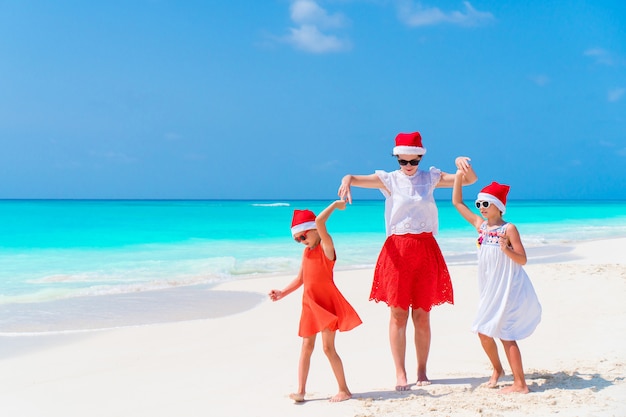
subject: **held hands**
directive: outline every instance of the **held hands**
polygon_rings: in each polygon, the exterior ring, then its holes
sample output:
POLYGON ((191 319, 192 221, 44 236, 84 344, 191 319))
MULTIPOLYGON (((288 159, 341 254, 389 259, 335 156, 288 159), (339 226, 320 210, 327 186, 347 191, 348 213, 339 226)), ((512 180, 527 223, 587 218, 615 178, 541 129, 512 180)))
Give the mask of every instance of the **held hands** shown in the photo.
POLYGON ((458 170, 462 171, 463 173, 467 173, 469 170, 471 165, 470 163, 471 159, 468 157, 464 156, 460 156, 455 159, 455 164, 458 170))
MULTIPOLYGON (((342 201, 346 201, 351 204, 352 202, 351 192, 350 185, 350 180, 345 178, 342 181, 340 186, 338 190, 338 195, 342 201)), ((345 209, 345 204, 344 207, 345 209)))
POLYGON ((333 203, 335 208, 340 210, 344 210, 346 207, 347 202, 343 199, 339 200, 337 200, 333 203))

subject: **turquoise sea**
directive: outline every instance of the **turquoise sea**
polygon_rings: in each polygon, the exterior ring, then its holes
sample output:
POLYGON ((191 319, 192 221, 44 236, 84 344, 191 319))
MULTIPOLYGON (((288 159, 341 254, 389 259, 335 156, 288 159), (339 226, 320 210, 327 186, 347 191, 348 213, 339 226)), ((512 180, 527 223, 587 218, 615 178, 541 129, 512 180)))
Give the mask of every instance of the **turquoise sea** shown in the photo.
MULTIPOLYGON (((292 210, 308 208, 317 213, 331 201, 206 201, 0 200, 0 334, 94 328, 171 320, 183 303, 187 308, 210 303, 208 299, 194 296, 220 282, 277 274, 296 274, 303 249, 290 236, 292 210), (134 322, 124 319, 133 315, 144 315, 134 322), (156 301, 150 295, 168 293, 156 301), (90 323, 77 324, 86 317, 90 323), (116 316, 104 325, 103 319, 116 316)), ((626 236, 626 201, 509 201, 505 218, 517 225, 532 262, 539 262, 560 252, 568 243, 601 238, 626 236)), ((345 210, 334 212, 328 224, 339 254, 336 269, 372 268, 385 237, 382 200, 356 201, 345 210)), ((475 262, 475 233, 447 201, 438 201, 440 229, 437 239, 449 264, 475 262)))

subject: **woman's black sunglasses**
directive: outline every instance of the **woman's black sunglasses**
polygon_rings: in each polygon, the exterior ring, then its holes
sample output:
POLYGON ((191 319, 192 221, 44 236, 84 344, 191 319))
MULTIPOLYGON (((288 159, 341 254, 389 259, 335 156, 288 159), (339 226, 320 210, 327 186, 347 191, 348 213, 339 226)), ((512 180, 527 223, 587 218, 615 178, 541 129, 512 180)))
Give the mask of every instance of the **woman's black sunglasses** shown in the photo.
POLYGON ((416 159, 408 160, 398 159, 398 163, 403 166, 405 166, 408 164, 410 164, 412 166, 417 166, 419 163, 421 159, 422 158, 420 158, 416 159))

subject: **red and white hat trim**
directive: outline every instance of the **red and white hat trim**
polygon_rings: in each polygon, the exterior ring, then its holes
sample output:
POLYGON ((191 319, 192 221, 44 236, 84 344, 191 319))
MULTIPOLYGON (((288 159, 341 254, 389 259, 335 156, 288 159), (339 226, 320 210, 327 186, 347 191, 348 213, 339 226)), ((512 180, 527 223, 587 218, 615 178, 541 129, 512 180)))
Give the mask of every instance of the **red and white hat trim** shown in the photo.
POLYGON ((314 220, 310 222, 302 223, 298 225, 292 227, 291 230, 292 236, 294 236, 299 233, 307 230, 316 229, 316 225, 314 220))
POLYGON ((477 200, 475 201, 487 201, 495 205, 502 213, 504 215, 506 211, 506 206, 497 198, 490 194, 484 193, 480 192, 482 193, 478 193, 477 200))
POLYGON ((505 184, 500 184, 494 181, 490 184, 482 189, 478 194, 477 201, 487 201, 493 203, 504 215, 506 210, 506 202, 508 193, 511 187, 505 184))
POLYGON ((422 147, 402 146, 397 146, 393 148, 393 155, 423 155, 426 153, 426 149, 422 147))
POLYGON ((292 221, 291 229, 292 237, 299 233, 307 230, 316 229, 315 219, 316 217, 312 211, 308 210, 294 210, 292 221))
POLYGON ((400 133, 396 136, 395 143, 396 145, 393 149, 393 155, 400 155, 404 154, 409 155, 423 155, 426 153, 426 149, 422 145, 422 140, 420 132, 413 132, 411 133, 400 133))

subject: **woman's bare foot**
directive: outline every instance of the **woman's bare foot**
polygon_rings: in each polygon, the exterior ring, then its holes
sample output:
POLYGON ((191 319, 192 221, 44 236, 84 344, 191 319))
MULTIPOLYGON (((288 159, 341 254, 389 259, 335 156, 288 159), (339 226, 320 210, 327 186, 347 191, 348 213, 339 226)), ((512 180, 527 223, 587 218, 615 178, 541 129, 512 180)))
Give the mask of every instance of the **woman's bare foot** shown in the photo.
POLYGON ((514 384, 513 385, 503 388, 499 391, 499 393, 504 394, 514 394, 512 393, 526 394, 530 392, 529 388, 525 385, 522 386, 514 384))
POLYGON ((486 384, 485 386, 488 388, 497 388, 498 386, 498 380, 506 374, 502 368, 501 370, 497 371, 498 370, 494 370, 492 375, 490 379, 486 384))
POLYGON ((431 384, 431 382, 426 375, 426 373, 424 372, 418 372, 418 377, 416 385, 419 386, 426 386, 431 384))
POLYGON ((329 399, 330 402, 339 402, 347 400, 351 398, 352 396, 350 392, 346 391, 339 391, 337 394, 329 399))
POLYGON ((295 402, 304 402, 305 398, 304 400, 305 394, 303 393, 291 393, 290 395, 289 393, 289 398, 293 400, 295 402))
POLYGON ((397 375, 397 380, 395 388, 396 391, 407 391, 411 389, 411 385, 407 383, 407 380, 406 375, 399 375, 398 377, 397 375))

